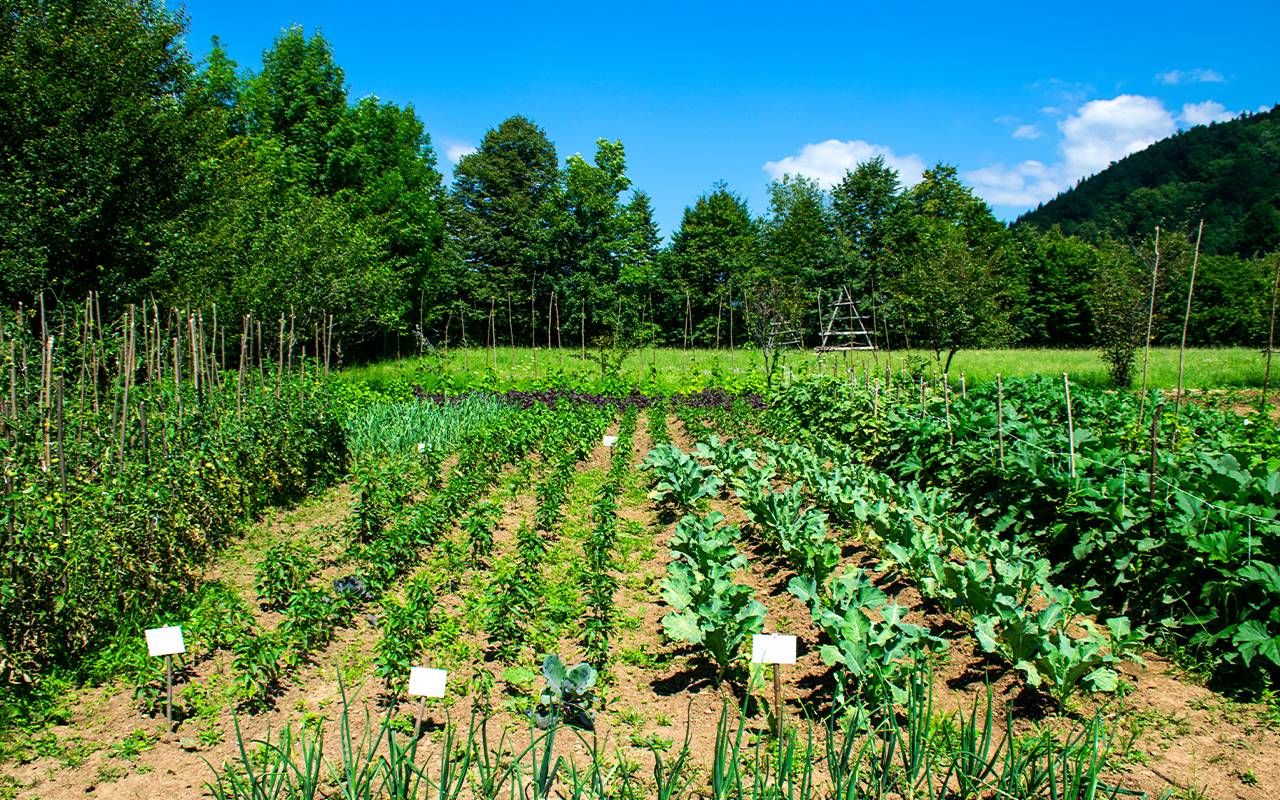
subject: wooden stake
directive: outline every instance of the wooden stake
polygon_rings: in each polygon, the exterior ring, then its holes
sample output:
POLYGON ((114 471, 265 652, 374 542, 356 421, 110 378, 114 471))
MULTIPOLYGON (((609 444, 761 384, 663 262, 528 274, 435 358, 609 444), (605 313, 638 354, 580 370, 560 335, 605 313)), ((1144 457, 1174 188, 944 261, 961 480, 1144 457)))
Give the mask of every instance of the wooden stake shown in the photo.
POLYGON ((942 381, 946 424, 950 443, 954 445, 954 435, 952 427, 950 412, 950 405, 949 382, 944 374, 942 381))
POLYGON ((173 732, 172 703, 172 655, 166 655, 166 717, 168 730, 173 732))
POLYGON ((1156 225, 1155 234, 1155 261, 1153 267, 1151 289, 1149 299, 1148 321, 1144 346, 1143 375, 1140 403, 1139 425, 1143 422, 1148 385, 1148 377, 1154 310, 1154 304, 1160 259, 1159 243, 1160 227, 1156 225))
POLYGON ((1150 445, 1150 462, 1148 486, 1149 514, 1149 534, 1153 539, 1157 539, 1158 527, 1155 511, 1157 451, 1158 422, 1162 406, 1158 405, 1153 408, 1153 415, 1151 424, 1150 445))
POLYGON ((1003 431, 1003 412, 1002 407, 1003 403, 1002 380, 1001 376, 998 372, 996 376, 997 388, 997 409, 999 464, 1002 475, 1005 468, 1005 461, 1003 431))
POLYGON ((1199 225, 1188 289, 1179 353, 1177 388, 1175 400, 1175 437, 1182 403, 1184 358, 1191 306, 1204 224, 1201 218, 1199 225))
POLYGON ((1069 456, 1069 474, 1074 480, 1076 476, 1076 462, 1074 446, 1074 438, 1073 417, 1069 387, 1069 377, 1064 371, 1063 375, 1066 403, 1068 434, 1069 456))
POLYGON ((781 700, 781 692, 780 665, 776 663, 772 664, 773 670, 774 705, 775 711, 775 735, 778 742, 781 742, 783 731, 783 710, 781 700))
POLYGON ((1270 324, 1263 383, 1260 400, 1259 411, 1264 412, 1266 408, 1272 357, 1274 349, 1274 343, 1277 309, 1277 294, 1280 290, 1280 257, 1277 257, 1272 299, 1270 324))
POLYGON ((415 720, 415 728, 414 739, 416 740, 420 738, 423 721, 425 714, 426 700, 426 696, 423 696, 420 701, 415 720))

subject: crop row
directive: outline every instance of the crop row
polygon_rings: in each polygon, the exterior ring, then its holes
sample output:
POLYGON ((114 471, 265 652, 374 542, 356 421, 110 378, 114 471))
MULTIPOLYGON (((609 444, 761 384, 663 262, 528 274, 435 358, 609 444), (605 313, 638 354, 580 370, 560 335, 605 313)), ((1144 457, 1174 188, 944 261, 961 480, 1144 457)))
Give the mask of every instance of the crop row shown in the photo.
POLYGON ((585 545, 587 575, 585 593, 587 612, 583 625, 583 649, 588 663, 594 665, 600 674, 607 675, 611 651, 611 638, 615 623, 614 597, 618 586, 614 554, 618 525, 618 500, 630 463, 638 415, 636 408, 630 407, 623 412, 618 428, 617 438, 613 445, 608 473, 591 506, 592 529, 585 545))
POLYGON ((797 573, 788 588, 809 607, 816 625, 829 639, 821 651, 824 662, 842 669, 840 686, 860 684, 873 674, 902 697, 907 661, 944 644, 922 627, 905 622, 905 610, 890 602, 863 571, 854 568, 836 576, 841 547, 828 533, 827 513, 809 505, 808 486, 814 497, 841 521, 873 532, 886 559, 915 582, 923 596, 969 622, 983 651, 1000 654, 1022 672, 1027 681, 1064 703, 1078 687, 1111 691, 1118 685, 1114 665, 1122 654, 1134 652, 1141 638, 1122 616, 1107 620, 1108 638, 1091 623, 1093 594, 1072 592, 1049 581, 1048 562, 1025 549, 984 533, 966 517, 945 511, 945 499, 911 486, 901 491, 893 481, 868 469, 846 469, 847 453, 822 460, 805 447, 763 441, 766 455, 715 438, 699 444, 695 454, 712 465, 711 470, 672 446, 658 450, 649 458, 659 476, 658 491, 684 505, 719 493, 721 484, 733 489, 748 517, 797 573), (772 488, 789 474, 800 478, 783 491, 772 488), (1080 637, 1067 632, 1076 625, 1085 631, 1080 637))
POLYGON ((1142 622, 1159 641, 1192 648, 1217 663, 1222 677, 1255 687, 1280 670, 1280 453, 1280 428, 1265 419, 1191 405, 1174 408, 1160 400, 1072 387, 1073 435, 1069 440, 1063 384, 1026 379, 953 394, 920 393, 919 387, 839 386, 828 380, 800 382, 780 393, 767 425, 789 437, 817 435, 850 446, 854 458, 900 480, 947 490, 947 504, 987 523, 1004 538, 1047 556, 1058 581, 1096 592, 1099 604, 1142 622))

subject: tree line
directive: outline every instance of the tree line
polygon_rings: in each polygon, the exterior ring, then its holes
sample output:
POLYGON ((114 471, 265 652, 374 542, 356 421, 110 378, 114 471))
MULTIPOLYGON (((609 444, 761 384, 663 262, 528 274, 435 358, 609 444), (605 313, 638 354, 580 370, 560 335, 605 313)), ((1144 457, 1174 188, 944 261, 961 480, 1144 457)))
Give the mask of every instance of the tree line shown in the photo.
MULTIPOLYGON (((880 158, 861 164, 829 191, 810 179, 791 175, 770 184, 768 208, 756 215, 733 189, 719 182, 688 206, 670 241, 664 244, 647 194, 632 185, 622 141, 600 139, 593 155, 561 158, 545 131, 526 116, 512 116, 492 128, 444 181, 425 125, 413 108, 370 97, 352 98, 328 40, 295 26, 280 33, 255 71, 234 63, 218 41, 198 64, 183 45, 184 19, 155 1, 95 0, 72 4, 14 0, 0 23, 0 297, 7 304, 76 300, 94 291, 108 313, 147 297, 163 305, 218 306, 222 315, 285 318, 308 331, 328 313, 347 357, 368 357, 444 344, 731 347, 789 341, 817 345, 822 328, 849 329, 834 301, 847 289, 879 347, 929 349, 945 361, 959 348, 1005 345, 1091 346, 1148 305, 1153 249, 1149 234, 1081 238, 1024 224, 1005 226, 947 164, 937 164, 910 187, 880 158)), ((1265 343, 1274 257, 1201 256, 1189 340, 1193 345, 1265 343)), ((1176 344, 1194 247, 1185 230, 1163 231, 1153 339, 1176 344)))

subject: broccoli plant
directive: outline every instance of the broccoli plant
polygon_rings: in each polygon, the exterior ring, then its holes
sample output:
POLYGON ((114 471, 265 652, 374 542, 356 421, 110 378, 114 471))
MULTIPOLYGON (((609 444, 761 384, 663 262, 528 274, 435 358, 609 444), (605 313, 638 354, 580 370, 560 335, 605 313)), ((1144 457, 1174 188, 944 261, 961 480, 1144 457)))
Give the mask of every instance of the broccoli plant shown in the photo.
POLYGON ((545 657, 542 666, 542 672, 546 685, 540 695, 538 703, 531 713, 531 718, 537 727, 545 730, 561 722, 587 730, 594 730, 595 706, 599 699, 595 691, 597 676, 596 670, 588 664, 581 663, 568 670, 559 655, 552 654, 545 657))

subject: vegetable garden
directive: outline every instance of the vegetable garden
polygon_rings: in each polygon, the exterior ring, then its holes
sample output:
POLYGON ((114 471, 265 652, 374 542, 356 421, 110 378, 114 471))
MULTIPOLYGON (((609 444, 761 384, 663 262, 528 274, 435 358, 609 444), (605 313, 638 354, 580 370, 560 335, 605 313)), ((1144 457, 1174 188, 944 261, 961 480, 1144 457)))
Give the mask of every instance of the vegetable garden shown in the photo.
POLYGON ((138 309, 113 322, 97 319, 91 300, 75 320, 19 315, 3 323, 0 518, 6 536, 0 585, 0 797, 147 796, 254 798, 562 797, 661 798, 940 798, 1267 797, 1279 787, 1280 719, 1272 693, 1280 667, 1280 435, 1268 418, 1201 407, 1172 397, 1095 391, 1040 378, 956 386, 899 371, 810 377, 760 392, 645 393, 642 386, 571 386, 553 376, 531 385, 456 395, 428 395, 410 384, 377 390, 334 378, 324 337, 242 320, 239 338, 198 314, 138 309), (174 731, 165 728, 165 665, 147 655, 142 629, 180 624, 187 651, 174 662, 174 731), (794 634, 800 657, 782 670, 777 704, 766 668, 751 661, 754 634, 794 634), (419 701, 407 691, 412 666, 448 670, 446 697, 419 701))

